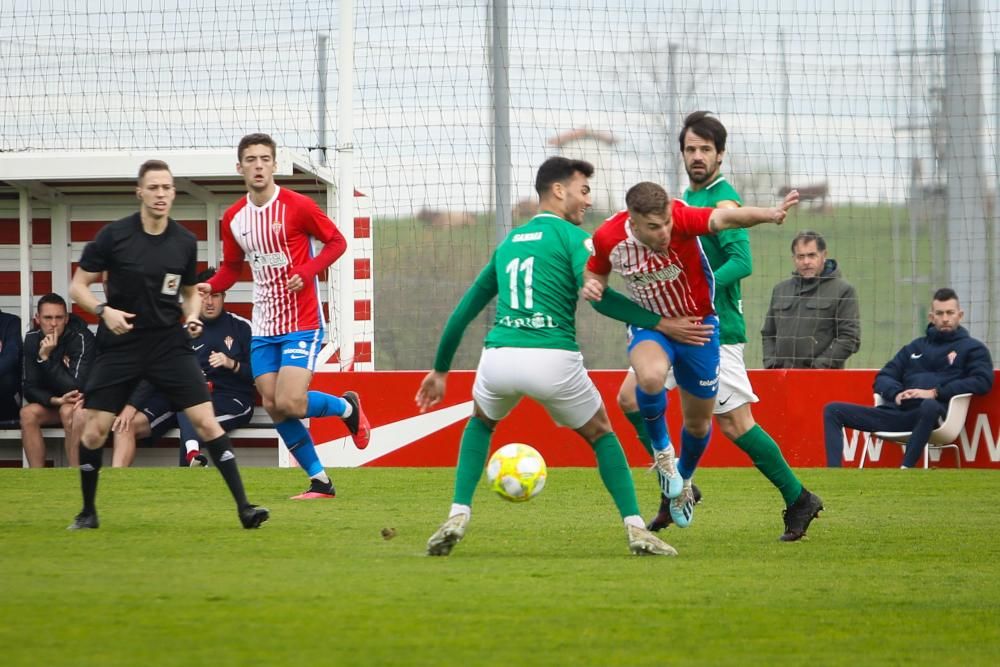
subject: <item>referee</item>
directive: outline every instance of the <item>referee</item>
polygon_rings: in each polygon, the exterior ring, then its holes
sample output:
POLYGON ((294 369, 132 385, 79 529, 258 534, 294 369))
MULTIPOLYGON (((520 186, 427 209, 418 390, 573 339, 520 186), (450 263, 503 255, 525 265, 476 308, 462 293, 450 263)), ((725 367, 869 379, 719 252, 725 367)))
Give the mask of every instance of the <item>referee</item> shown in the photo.
POLYGON ((166 162, 151 159, 140 166, 136 191, 140 204, 139 212, 104 226, 84 249, 70 288, 72 298, 83 309, 100 317, 97 338, 98 353, 85 388, 86 422, 82 437, 80 467, 83 508, 68 529, 91 529, 99 527, 95 501, 103 447, 117 414, 121 411, 139 380, 146 379, 190 419, 233 495, 243 528, 256 528, 270 517, 267 509, 249 504, 229 439, 216 420, 205 379, 180 322, 182 316, 187 326, 197 326, 201 299, 196 289, 196 238, 168 215, 176 194, 172 174, 166 162), (107 303, 99 303, 89 287, 100 280, 105 272, 107 303))

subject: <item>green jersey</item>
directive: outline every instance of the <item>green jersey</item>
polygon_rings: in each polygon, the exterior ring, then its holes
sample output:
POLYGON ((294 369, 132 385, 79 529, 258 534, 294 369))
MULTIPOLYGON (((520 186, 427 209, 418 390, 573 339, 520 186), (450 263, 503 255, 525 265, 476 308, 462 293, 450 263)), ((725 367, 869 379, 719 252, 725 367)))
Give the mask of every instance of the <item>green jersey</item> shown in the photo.
POLYGON ((485 338, 485 347, 543 348, 579 351, 576 338, 575 317, 585 264, 592 253, 590 235, 574 224, 551 213, 543 212, 509 234, 497 247, 490 260, 470 287, 446 323, 434 363, 435 371, 447 372, 465 329, 472 320, 493 298, 497 298, 495 323, 485 338))
MULTIPOLYGON (((741 280, 752 273, 752 261, 747 229, 728 229, 713 235, 700 236, 699 240, 715 275, 716 289, 714 300, 715 309, 720 321, 720 344, 746 343, 746 326, 742 309, 741 280)), ((718 203, 727 200, 742 204, 740 196, 723 176, 719 176, 707 186, 697 191, 688 188, 682 197, 686 204, 698 207, 716 207, 718 203)))
POLYGON ((477 279, 477 283, 497 293, 496 316, 493 327, 485 337, 486 348, 507 347, 549 348, 578 351, 579 347, 576 339, 575 318, 584 267, 591 254, 592 244, 588 233, 572 223, 553 214, 542 212, 520 227, 511 231, 495 251, 490 261, 477 279))

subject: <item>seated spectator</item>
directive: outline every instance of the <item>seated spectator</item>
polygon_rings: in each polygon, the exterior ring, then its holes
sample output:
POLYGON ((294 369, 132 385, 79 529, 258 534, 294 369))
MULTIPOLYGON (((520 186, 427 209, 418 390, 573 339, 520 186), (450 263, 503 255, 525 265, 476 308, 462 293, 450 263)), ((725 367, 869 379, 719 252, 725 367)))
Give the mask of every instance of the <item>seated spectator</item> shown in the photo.
POLYGON ((960 307, 957 295, 951 288, 943 288, 936 291, 933 297, 926 334, 903 347, 877 374, 873 388, 886 402, 877 407, 838 402, 828 403, 824 409, 824 428, 828 467, 840 467, 843 447, 842 428, 847 427, 867 432, 913 432, 904 452, 903 468, 911 468, 917 465, 932 431, 947 411, 948 402, 953 396, 964 393, 985 394, 991 390, 994 374, 990 352, 981 342, 971 337, 966 329, 959 325, 964 314, 960 307))
POLYGON ((23 346, 23 391, 25 404, 20 411, 23 447, 29 467, 43 467, 45 462, 45 445, 41 427, 62 425, 65 431, 65 452, 70 466, 77 467, 79 463, 79 443, 84 423, 82 389, 95 354, 95 337, 81 318, 68 312, 66 301, 59 295, 50 292, 39 299, 35 319, 35 327, 26 334, 23 346))
MULTIPOLYGON (((224 310, 225 292, 204 297, 201 308, 201 327, 191 328, 192 344, 208 383, 216 417, 221 427, 227 432, 246 425, 252 419, 254 407, 254 387, 250 364, 251 327, 248 321, 224 310)), ((113 466, 129 466, 134 459, 136 439, 155 439, 176 425, 181 431, 179 459, 180 466, 207 466, 207 458, 200 453, 201 444, 193 427, 183 414, 177 414, 167 401, 148 385, 141 385, 117 419, 112 428, 115 440, 113 466)), ((210 268, 198 275, 198 283, 205 282, 214 275, 215 269, 210 268)))
POLYGON ((0 311, 0 426, 17 426, 21 401, 22 367, 22 349, 21 322, 20 318, 14 315, 0 311))

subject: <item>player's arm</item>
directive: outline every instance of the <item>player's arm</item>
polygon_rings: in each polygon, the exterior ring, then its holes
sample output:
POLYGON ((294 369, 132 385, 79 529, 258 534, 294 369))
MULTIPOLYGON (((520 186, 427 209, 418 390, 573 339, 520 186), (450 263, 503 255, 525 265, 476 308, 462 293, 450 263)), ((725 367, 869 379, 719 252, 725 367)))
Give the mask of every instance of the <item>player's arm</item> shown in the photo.
POLYGON ((301 265, 291 268, 289 289, 295 291, 312 282, 316 276, 327 269, 338 259, 343 255, 347 248, 346 240, 333 222, 319 207, 314 200, 308 199, 308 205, 307 218, 304 225, 304 232, 323 242, 323 248, 309 261, 301 265), (294 276, 298 276, 302 282, 300 286, 297 281, 293 282, 294 276))
MULTIPOLYGON (((742 279, 752 275, 752 257, 748 238, 745 231, 733 230, 725 234, 720 235, 721 248, 726 257, 725 263, 713 271, 718 288, 738 284, 742 279)), ((733 209, 741 207, 737 202, 730 200, 725 200, 716 203, 716 208, 725 209, 733 209)))
POLYGON ((425 376, 414 399, 422 413, 443 399, 446 387, 446 377, 465 330, 472 321, 498 293, 494 255, 464 295, 446 323, 440 339, 432 371, 425 376))
POLYGON ((710 232, 715 233, 728 229, 747 228, 766 223, 782 224, 786 218, 788 210, 799 203, 799 194, 797 190, 791 190, 779 205, 767 208, 757 207, 719 208, 713 210, 708 222, 710 232))

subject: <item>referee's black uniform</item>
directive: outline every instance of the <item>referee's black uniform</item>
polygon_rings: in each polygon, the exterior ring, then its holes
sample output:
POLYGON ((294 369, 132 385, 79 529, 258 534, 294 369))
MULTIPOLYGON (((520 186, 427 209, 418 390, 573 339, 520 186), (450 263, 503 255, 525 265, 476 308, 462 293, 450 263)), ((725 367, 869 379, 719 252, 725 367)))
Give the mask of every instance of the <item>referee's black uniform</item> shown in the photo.
MULTIPOLYGON (((197 285, 196 265, 197 245, 195 236, 174 220, 168 218, 166 228, 159 234, 148 234, 143 227, 140 212, 106 225, 84 249, 79 264, 81 271, 106 274, 106 307, 134 314, 130 321, 133 329, 117 335, 101 320, 97 336, 97 356, 85 388, 84 407, 118 415, 139 381, 146 380, 160 391, 179 411, 211 401, 206 381, 185 331, 179 324, 183 313, 180 302, 181 287, 197 285)), ((238 467, 227 434, 204 443, 236 501, 241 522, 245 528, 255 528, 268 518, 268 511, 250 504, 245 494, 238 467)), ((95 503, 98 475, 102 461, 101 448, 93 449, 81 444, 81 484, 85 505, 71 529, 98 527, 95 503)))
POLYGON ((97 334, 98 355, 85 389, 85 407, 118 414, 141 379, 146 379, 162 393, 178 411, 211 400, 202 371, 180 322, 182 311, 179 299, 180 287, 196 285, 196 237, 172 218, 163 233, 152 236, 143 230, 139 212, 106 225, 84 249, 79 265, 83 270, 94 273, 107 272, 106 293, 108 307, 136 314, 131 321, 133 329, 121 335, 113 334, 101 320, 97 334))

